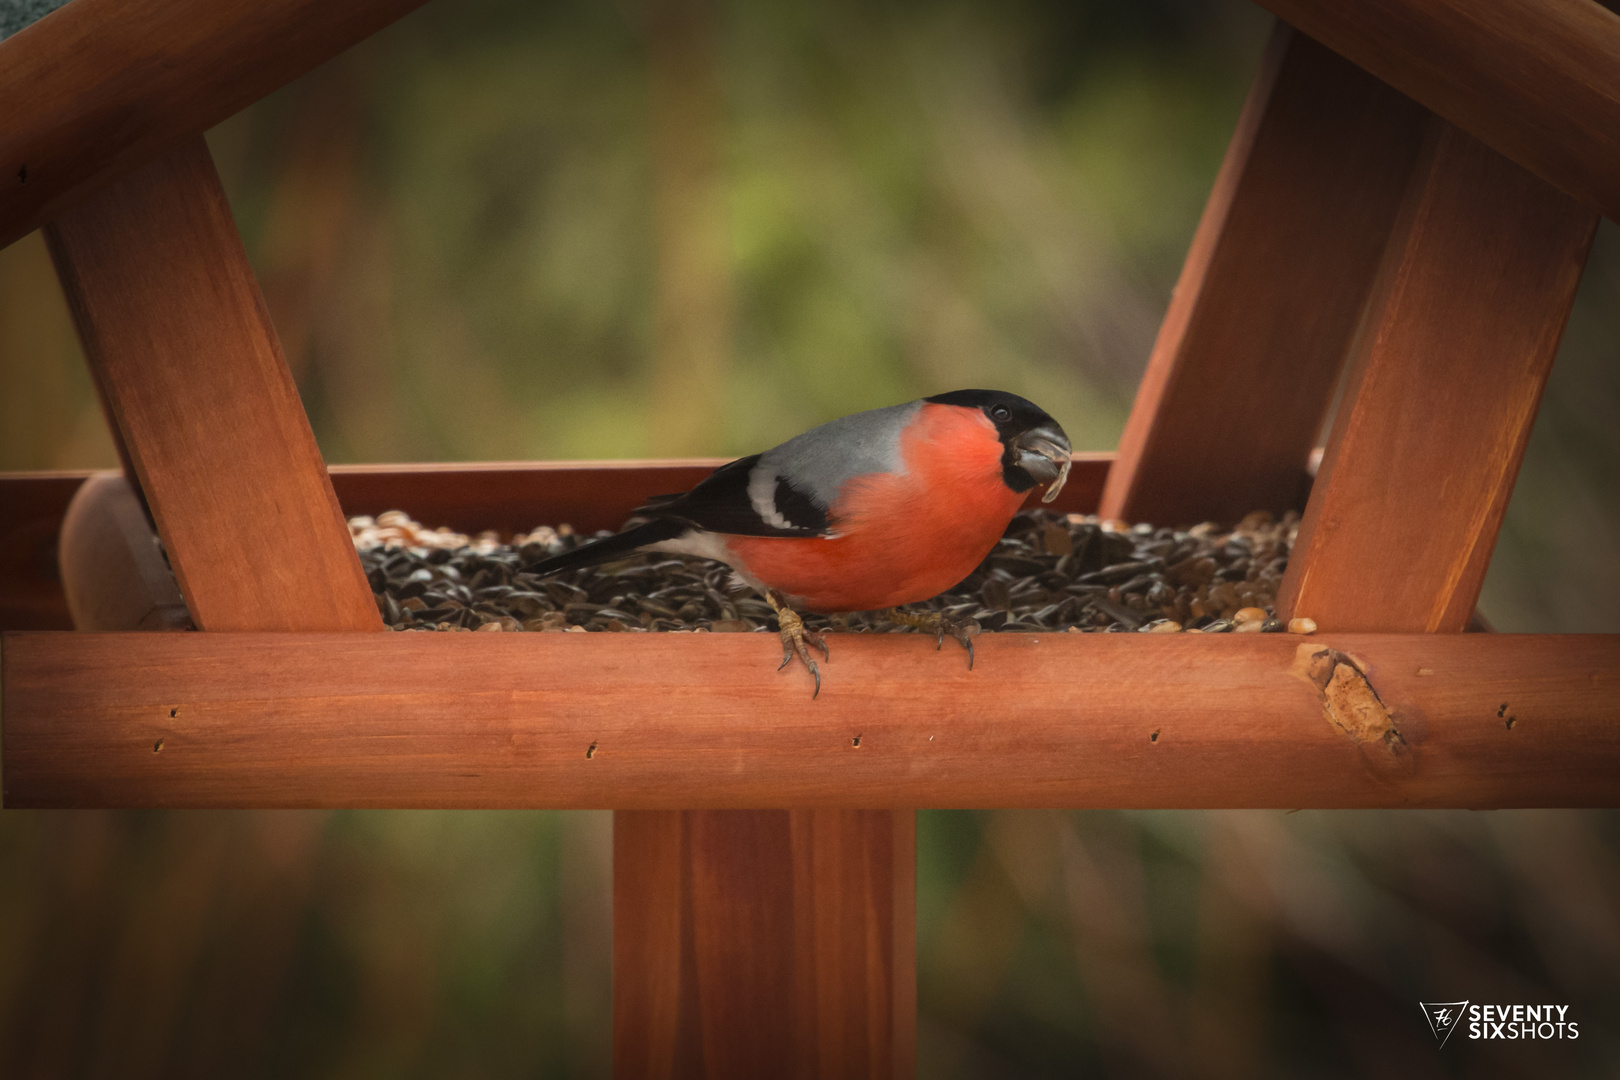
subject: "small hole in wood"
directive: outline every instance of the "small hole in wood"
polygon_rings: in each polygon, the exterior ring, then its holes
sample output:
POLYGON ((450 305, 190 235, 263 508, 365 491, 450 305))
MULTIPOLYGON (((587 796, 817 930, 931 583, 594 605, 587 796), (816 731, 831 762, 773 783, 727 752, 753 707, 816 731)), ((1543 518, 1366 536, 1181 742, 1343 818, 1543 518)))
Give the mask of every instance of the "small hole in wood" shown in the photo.
POLYGON ((587 759, 592 759, 597 748, 597 743, 593 741, 588 747, 585 755, 587 759))
POLYGON ((163 737, 156 740, 152 752, 157 753, 163 749, 164 741, 163 737))
POLYGON ((1506 717, 1505 725, 1506 729, 1511 731, 1516 723, 1516 717, 1510 716, 1506 717))
POLYGON ((861 742, 861 736, 858 735, 852 738, 852 747, 859 747, 861 742))
POLYGON ((172 718, 177 718, 178 710, 177 708, 171 708, 169 715, 172 718))
POLYGON ((1504 716, 1508 708, 1508 703, 1504 703, 1499 706, 1497 717, 1500 718, 1504 716))
POLYGON ((1160 735, 1160 730, 1155 729, 1150 736, 1150 742, 1156 743, 1160 735))

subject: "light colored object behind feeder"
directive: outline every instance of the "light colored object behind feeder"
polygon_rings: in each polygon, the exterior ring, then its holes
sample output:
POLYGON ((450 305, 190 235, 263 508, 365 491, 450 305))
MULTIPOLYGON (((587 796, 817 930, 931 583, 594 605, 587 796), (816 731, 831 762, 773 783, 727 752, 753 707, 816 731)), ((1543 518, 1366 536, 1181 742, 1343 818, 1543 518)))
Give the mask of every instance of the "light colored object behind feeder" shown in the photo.
POLYGON ((192 624, 176 580, 133 489, 120 472, 95 473, 82 484, 69 505, 61 528, 58 557, 64 591, 76 630, 84 631, 191 629, 192 624))

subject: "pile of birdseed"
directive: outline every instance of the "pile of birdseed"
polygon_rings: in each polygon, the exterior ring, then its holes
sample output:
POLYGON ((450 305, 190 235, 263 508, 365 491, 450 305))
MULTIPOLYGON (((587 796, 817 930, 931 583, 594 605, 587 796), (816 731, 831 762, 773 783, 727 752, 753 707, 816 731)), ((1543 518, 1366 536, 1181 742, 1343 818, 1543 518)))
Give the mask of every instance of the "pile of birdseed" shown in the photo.
MULTIPOLYGON (((1205 523, 1183 531, 1033 510, 1020 513, 985 561, 957 587, 909 611, 936 610, 975 620, 983 631, 1039 632, 1279 632, 1285 627, 1273 617, 1273 604, 1298 527, 1298 514, 1253 513, 1231 528, 1205 523)), ((492 532, 474 538, 442 529, 426 529, 398 510, 349 520, 350 531, 384 619, 395 630, 777 632, 776 619, 768 604, 718 563, 654 553, 541 578, 523 568, 588 541, 565 525, 540 528, 504 543, 492 532)), ((871 612, 805 618, 810 628, 860 632, 912 632, 871 612)), ((1308 633, 1315 625, 1299 619, 1290 629, 1308 633)))

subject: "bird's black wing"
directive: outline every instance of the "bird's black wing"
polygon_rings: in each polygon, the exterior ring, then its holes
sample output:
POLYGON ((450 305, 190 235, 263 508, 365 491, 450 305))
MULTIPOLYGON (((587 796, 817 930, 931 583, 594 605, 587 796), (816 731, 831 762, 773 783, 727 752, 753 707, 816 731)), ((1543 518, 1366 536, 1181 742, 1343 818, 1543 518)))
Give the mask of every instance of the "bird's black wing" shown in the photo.
POLYGON ((525 571, 543 576, 623 558, 637 553, 649 545, 674 539, 687 532, 689 527, 683 522, 674 518, 658 518, 618 534, 587 542, 574 549, 524 566, 525 571))
POLYGON ((764 520, 748 493, 750 474, 762 455, 754 455, 722 466, 685 494, 655 496, 634 512, 648 520, 622 533, 583 544, 578 548, 527 566, 525 570, 542 576, 625 557, 654 544, 675 540, 694 529, 736 535, 786 537, 812 537, 830 534, 826 512, 817 501, 777 476, 772 510, 787 527, 764 520))
POLYGON ((722 466, 684 495, 655 497, 636 512, 656 519, 677 518, 707 531, 739 535, 785 537, 827 535, 830 530, 826 510, 814 498, 795 487, 785 478, 777 476, 774 491, 774 511, 782 521, 774 523, 766 520, 755 506, 748 491, 751 474, 761 457, 757 453, 722 466))

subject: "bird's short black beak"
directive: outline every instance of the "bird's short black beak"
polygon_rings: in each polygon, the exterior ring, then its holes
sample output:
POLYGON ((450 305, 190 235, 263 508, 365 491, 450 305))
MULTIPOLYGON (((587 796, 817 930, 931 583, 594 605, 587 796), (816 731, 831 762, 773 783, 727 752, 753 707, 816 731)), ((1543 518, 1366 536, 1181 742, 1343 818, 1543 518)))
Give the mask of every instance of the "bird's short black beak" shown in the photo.
POLYGON ((1060 426, 1052 423, 1032 429, 1018 436, 1012 444, 1017 456, 1017 464, 1039 484, 1048 485, 1041 501, 1048 504, 1057 498, 1067 479, 1072 463, 1072 452, 1070 442, 1060 426))

